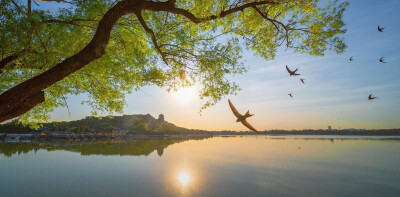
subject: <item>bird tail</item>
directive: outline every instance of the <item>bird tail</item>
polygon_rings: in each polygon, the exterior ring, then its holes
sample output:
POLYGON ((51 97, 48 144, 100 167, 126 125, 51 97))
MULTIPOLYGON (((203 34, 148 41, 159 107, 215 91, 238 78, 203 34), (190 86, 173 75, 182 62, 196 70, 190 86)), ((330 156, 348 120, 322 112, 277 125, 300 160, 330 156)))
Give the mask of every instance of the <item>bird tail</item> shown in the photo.
POLYGON ((255 114, 250 114, 249 111, 250 110, 248 110, 245 115, 245 117, 250 117, 254 115, 255 114))

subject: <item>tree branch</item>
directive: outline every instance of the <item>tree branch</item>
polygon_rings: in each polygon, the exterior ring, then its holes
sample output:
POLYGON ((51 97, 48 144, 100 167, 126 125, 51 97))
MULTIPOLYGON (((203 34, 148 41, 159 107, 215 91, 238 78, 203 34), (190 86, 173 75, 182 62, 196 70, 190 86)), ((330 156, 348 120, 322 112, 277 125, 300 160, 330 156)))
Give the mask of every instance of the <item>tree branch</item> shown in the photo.
POLYGON ((166 60, 165 55, 162 51, 160 47, 157 42, 156 37, 153 30, 147 26, 146 22, 144 20, 142 15, 140 11, 139 12, 134 14, 137 16, 138 20, 144 29, 148 34, 150 34, 152 42, 153 42, 154 46, 158 52, 161 56, 165 64, 168 64, 166 60))
POLYGON ((11 0, 11 1, 18 10, 19 11, 24 14, 28 14, 13 0, 11 0))
MULTIPOLYGON (((276 28, 278 32, 280 31, 278 27, 275 23, 277 23, 284 28, 285 32, 285 38, 287 43, 287 47, 289 47, 289 34, 287 26, 283 24, 283 23, 279 21, 268 17, 268 15, 264 13, 258 8, 255 6, 252 7, 257 11, 257 12, 260 16, 272 23, 276 28)), ((279 43, 282 44, 284 43, 279 43)))
POLYGON ((47 2, 52 2, 63 3, 67 3, 73 5, 73 3, 68 1, 62 0, 38 0, 36 1, 47 2))
POLYGON ((54 19, 48 19, 50 20, 45 20, 40 23, 42 24, 55 23, 62 24, 66 24, 78 26, 85 27, 94 28, 88 25, 83 25, 76 23, 79 22, 96 22, 96 20, 92 19, 75 19, 67 21, 60 20, 54 19))
POLYGON ((10 55, 6 57, 0 61, 0 74, 2 73, 7 65, 8 64, 13 61, 16 60, 19 56, 19 54, 14 54, 10 55))
POLYGON ((31 17, 31 10, 32 12, 31 5, 31 0, 28 0, 28 16, 31 17))
POLYGON ((4 58, 0 61, 0 74, 4 71, 6 66, 13 61, 19 58, 22 54, 26 52, 27 50, 24 49, 18 52, 8 56, 4 58))
POLYGON ((213 20, 225 17, 229 15, 237 12, 242 11, 248 8, 259 5, 274 4, 279 4, 278 2, 266 0, 266 1, 253 2, 244 4, 240 6, 232 8, 222 11, 217 15, 211 15, 206 17, 202 17, 200 18, 195 16, 194 14, 187 10, 180 8, 175 7, 175 5, 170 3, 169 1, 165 2, 157 2, 147 1, 143 2, 143 9, 154 11, 165 11, 184 16, 190 20, 195 23, 199 23, 213 20))

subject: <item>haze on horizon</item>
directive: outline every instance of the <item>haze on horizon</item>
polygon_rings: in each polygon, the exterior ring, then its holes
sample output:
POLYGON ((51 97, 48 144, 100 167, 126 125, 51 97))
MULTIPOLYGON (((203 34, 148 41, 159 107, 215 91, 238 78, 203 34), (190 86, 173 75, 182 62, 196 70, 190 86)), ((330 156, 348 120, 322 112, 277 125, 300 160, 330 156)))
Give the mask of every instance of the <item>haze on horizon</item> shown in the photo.
MULTIPOLYGON (((363 128, 367 129, 386 128, 400 128, 400 79, 397 75, 400 71, 400 61, 399 57, 400 47, 400 22, 400 2, 395 0, 382 1, 370 0, 366 1, 351 1, 344 14, 347 32, 344 36, 348 47, 343 54, 339 55, 329 51, 322 57, 316 57, 305 54, 295 53, 291 50, 279 49, 274 60, 266 61, 261 58, 253 56, 251 50, 242 54, 246 64, 249 68, 249 72, 232 79, 243 89, 236 95, 227 96, 216 105, 206 109, 200 114, 201 101, 195 93, 200 87, 187 88, 176 93, 172 92, 168 93, 165 89, 152 86, 143 88, 137 92, 127 96, 127 105, 124 110, 124 114, 150 114, 156 117, 163 112, 167 121, 183 127, 210 130, 229 130, 244 131, 248 129, 236 122, 227 102, 228 97, 234 103, 239 112, 244 113, 248 110, 255 115, 247 120, 258 130, 281 129, 326 129, 329 124, 334 128, 363 128), (285 64, 294 69, 299 67, 300 76, 290 78, 285 68, 285 64), (379 98, 370 102, 367 98, 370 93, 379 98), (377 31, 377 25, 385 27, 383 34, 377 31), (378 59, 384 55, 386 64, 381 64, 378 59), (305 78, 305 84, 300 83, 300 78, 305 78), (294 99, 289 98, 288 93, 293 93, 294 99), (348 60, 352 55, 354 59, 353 63, 348 60)), ((70 95, 67 100, 70 116, 66 108, 58 108, 52 114, 52 121, 71 120, 80 119, 90 115, 91 108, 80 103, 88 98, 84 95, 74 96, 70 95)))

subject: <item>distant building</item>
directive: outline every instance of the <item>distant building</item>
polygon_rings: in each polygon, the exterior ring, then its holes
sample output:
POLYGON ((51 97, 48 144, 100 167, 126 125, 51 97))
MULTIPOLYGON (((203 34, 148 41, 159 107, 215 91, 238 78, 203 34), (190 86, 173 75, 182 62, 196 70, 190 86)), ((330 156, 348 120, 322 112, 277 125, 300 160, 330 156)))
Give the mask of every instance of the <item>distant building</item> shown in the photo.
POLYGON ((165 116, 161 113, 158 118, 159 123, 160 122, 164 122, 165 121, 164 117, 165 116))
POLYGON ((328 130, 331 131, 332 129, 332 127, 330 126, 328 126, 328 130))

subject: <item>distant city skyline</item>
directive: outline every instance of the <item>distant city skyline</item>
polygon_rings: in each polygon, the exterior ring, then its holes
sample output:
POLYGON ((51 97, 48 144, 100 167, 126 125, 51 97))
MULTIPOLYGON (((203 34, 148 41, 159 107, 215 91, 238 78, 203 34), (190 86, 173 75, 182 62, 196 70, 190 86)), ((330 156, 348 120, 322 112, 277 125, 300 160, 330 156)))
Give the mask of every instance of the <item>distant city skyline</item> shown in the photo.
MULTIPOLYGON (((268 61, 254 56, 252 51, 245 51, 243 58, 250 72, 231 78, 243 89, 236 96, 232 95, 227 96, 217 104, 199 113, 202 102, 195 93, 201 88, 197 86, 177 93, 168 93, 166 89, 153 86, 145 87, 135 93, 126 95, 127 105, 124 109, 124 114, 150 114, 156 118, 162 112, 165 116, 165 120, 187 128, 211 130, 227 130, 244 131, 249 130, 239 123, 235 123, 236 119, 230 110, 228 103, 228 98, 232 100, 239 112, 244 113, 248 110, 255 115, 247 120, 258 130, 283 129, 326 129, 329 124, 334 128, 356 128, 377 129, 400 128, 400 79, 397 75, 400 71, 400 61, 399 57, 400 47, 400 22, 400 2, 395 0, 381 1, 367 0, 369 1, 351 1, 344 15, 347 32, 344 36, 348 47, 343 54, 338 55, 333 52, 327 52, 322 58, 298 53, 281 48, 277 51, 275 60, 268 61), (299 68, 300 76, 289 77, 285 65, 292 69, 299 68), (374 100, 367 100, 370 93, 379 98, 374 100), (385 27, 384 32, 378 32, 377 26, 385 27), (383 56, 387 63, 383 64, 378 60, 383 56), (301 83, 300 78, 305 78, 305 84, 301 83), (287 95, 293 93, 293 100, 287 95), (348 61, 353 56, 354 61, 348 61), (180 94, 186 95, 184 99, 180 94)), ((80 103, 88 97, 84 95, 69 96, 67 100, 71 115, 66 108, 58 108, 52 114, 52 121, 71 120, 79 119, 90 115, 90 107, 80 103)))

